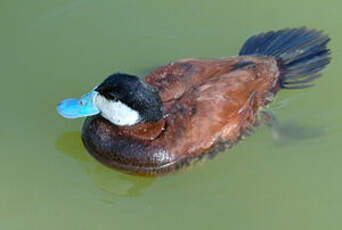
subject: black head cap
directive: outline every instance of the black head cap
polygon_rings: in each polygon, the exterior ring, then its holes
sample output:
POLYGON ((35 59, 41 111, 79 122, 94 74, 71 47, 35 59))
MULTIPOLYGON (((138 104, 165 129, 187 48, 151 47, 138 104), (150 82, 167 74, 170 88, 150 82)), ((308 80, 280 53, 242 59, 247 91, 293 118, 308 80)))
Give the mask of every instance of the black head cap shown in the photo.
POLYGON ((119 101, 123 103, 133 109, 137 111, 141 117, 141 122, 155 122, 159 121, 162 117, 162 104, 160 96, 158 90, 143 81, 136 76, 125 74, 120 73, 116 73, 111 75, 100 84, 95 90, 98 92, 108 100, 119 101))

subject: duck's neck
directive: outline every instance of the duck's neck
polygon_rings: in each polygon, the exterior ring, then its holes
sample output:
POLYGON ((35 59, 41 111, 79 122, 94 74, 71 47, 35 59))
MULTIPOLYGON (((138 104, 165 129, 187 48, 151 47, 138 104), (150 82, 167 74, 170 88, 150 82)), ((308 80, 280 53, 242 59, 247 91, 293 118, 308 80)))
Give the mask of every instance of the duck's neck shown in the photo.
POLYGON ((149 123, 140 123, 135 125, 129 126, 122 126, 120 127, 120 131, 122 135, 142 140, 146 140, 151 141, 157 138, 162 132, 165 128, 165 123, 164 119, 162 119, 157 122, 149 123))

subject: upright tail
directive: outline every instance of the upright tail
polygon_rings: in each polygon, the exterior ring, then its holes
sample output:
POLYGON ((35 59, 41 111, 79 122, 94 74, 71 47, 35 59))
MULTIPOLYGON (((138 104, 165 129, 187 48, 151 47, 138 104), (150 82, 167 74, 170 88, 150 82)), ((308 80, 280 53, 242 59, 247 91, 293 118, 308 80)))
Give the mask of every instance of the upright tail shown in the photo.
POLYGON ((330 61, 330 51, 326 46, 330 39, 328 36, 317 30, 309 30, 304 27, 296 29, 286 29, 278 31, 273 31, 252 36, 244 44, 240 51, 239 55, 255 55, 272 56, 276 58, 280 70, 279 83, 281 88, 293 89, 306 88, 314 85, 310 83, 321 76, 321 71, 330 61))

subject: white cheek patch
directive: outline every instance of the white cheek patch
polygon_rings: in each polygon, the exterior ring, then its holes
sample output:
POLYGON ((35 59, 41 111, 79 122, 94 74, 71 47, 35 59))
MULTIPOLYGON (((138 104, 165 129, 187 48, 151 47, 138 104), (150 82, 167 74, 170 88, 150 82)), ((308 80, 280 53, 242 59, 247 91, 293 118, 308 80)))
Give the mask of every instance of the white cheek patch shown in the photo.
POLYGON ((108 100, 104 97, 100 95, 97 95, 94 99, 93 104, 101 111, 101 115, 108 120, 114 124, 121 126, 129 125, 133 125, 138 123, 140 119, 139 113, 135 110, 132 109, 123 103, 119 101, 114 101, 108 100))

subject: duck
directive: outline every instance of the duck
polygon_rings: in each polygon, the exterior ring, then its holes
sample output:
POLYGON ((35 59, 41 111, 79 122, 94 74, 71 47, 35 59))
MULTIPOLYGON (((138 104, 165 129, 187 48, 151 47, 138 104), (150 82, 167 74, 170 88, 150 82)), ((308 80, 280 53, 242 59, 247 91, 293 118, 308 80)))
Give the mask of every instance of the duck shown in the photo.
POLYGON ((81 130, 81 137, 87 151, 97 160, 106 166, 131 174, 145 176, 160 176, 172 174, 215 157, 218 153, 223 152, 251 133, 262 124, 260 113, 274 98, 279 90, 302 89, 313 86, 313 81, 321 76, 321 71, 331 61, 330 51, 327 47, 330 37, 321 31, 302 27, 261 33, 250 37, 243 45, 238 56, 211 59, 193 58, 178 60, 157 68, 142 78, 132 75, 119 72, 111 75, 82 97, 63 100, 57 105, 57 110, 60 115, 68 119, 86 117, 81 130))

